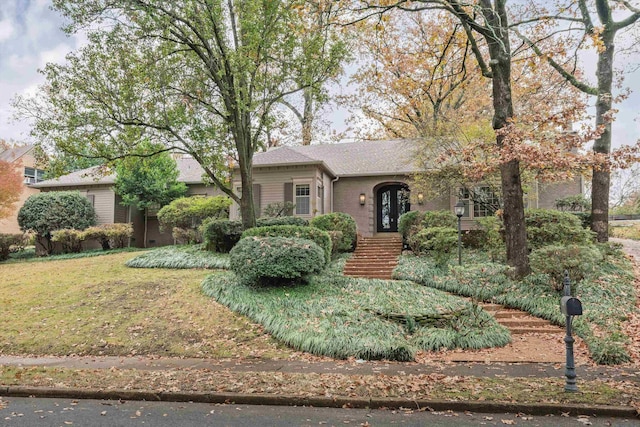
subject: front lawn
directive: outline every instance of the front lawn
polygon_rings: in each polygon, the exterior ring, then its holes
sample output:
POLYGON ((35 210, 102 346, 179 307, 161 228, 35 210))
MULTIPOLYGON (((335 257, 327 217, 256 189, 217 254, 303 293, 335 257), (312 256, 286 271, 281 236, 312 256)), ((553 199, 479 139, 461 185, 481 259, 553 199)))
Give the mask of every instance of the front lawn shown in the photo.
POLYGON ((279 345, 263 332, 262 328, 233 313, 200 292, 200 283, 212 271, 202 270, 136 269, 125 267, 125 262, 139 254, 138 252, 34 263, 0 264, 0 353, 7 355, 35 354, 42 355, 152 355, 213 358, 263 356, 275 358, 292 356, 293 352, 279 345))
POLYGON ((444 348, 482 348, 504 345, 511 341, 508 330, 497 323, 494 318, 480 308, 463 299, 407 281, 373 280, 343 277, 341 271, 345 260, 337 260, 323 273, 311 277, 309 283, 282 287, 253 287, 240 284, 233 272, 211 275, 203 282, 203 291, 223 304, 261 324, 278 340, 294 348, 315 354, 339 358, 355 357, 368 360, 381 359, 405 361, 414 360, 416 350, 436 350, 444 348))

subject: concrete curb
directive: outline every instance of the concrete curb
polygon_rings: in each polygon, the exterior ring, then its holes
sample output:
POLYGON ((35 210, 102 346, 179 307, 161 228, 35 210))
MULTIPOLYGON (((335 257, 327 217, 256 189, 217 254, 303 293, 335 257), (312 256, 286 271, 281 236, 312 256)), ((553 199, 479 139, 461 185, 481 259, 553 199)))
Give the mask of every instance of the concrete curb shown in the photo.
POLYGON ((241 404, 248 405, 302 406, 341 408, 378 409, 405 409, 439 411, 451 410, 456 411, 468 411, 482 413, 523 413, 532 415, 565 414, 574 416, 581 415, 628 418, 638 418, 640 414, 635 408, 626 406, 582 405, 570 404, 533 404, 475 401, 415 400, 400 398, 326 397, 322 396, 312 396, 308 397, 289 395, 195 392, 165 392, 122 390, 114 390, 12 386, 0 387, 0 397, 28 397, 51 398, 109 400, 181 402, 241 404))

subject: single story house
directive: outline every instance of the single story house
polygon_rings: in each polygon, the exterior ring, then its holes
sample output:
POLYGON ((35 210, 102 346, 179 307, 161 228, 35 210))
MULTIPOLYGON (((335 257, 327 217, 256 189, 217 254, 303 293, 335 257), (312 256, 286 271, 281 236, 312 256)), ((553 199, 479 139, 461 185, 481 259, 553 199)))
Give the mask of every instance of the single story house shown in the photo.
MULTIPOLYGON (((58 178, 43 181, 32 186, 42 191, 78 191, 89 199, 93 205, 96 212, 98 224, 133 222, 134 233, 132 244, 138 247, 144 247, 144 212, 121 204, 121 197, 114 192, 115 173, 103 174, 97 166, 65 175, 58 178)), ((213 196, 223 194, 217 188, 203 183, 202 176, 204 172, 196 160, 190 157, 177 157, 176 162, 179 173, 178 181, 183 182, 187 185, 189 195, 213 196)), ((173 239, 170 232, 160 233, 156 212, 150 212, 147 219, 147 247, 161 246, 173 244, 173 239)))
MULTIPOLYGON (((415 161, 416 146, 412 140, 384 140, 302 146, 281 146, 253 155, 253 191, 257 216, 270 203, 290 201, 295 204, 294 215, 309 219, 321 214, 332 212, 345 212, 355 217, 360 235, 366 237, 380 233, 397 232, 399 215, 412 210, 452 210, 458 199, 458 194, 454 191, 429 200, 411 189, 411 175, 420 171, 415 161)), ((31 186, 44 191, 78 190, 91 200, 96 210, 99 223, 133 222, 134 226, 134 245, 143 247, 144 216, 142 212, 121 205, 119 196, 113 191, 115 175, 99 175, 97 168, 89 168, 54 179, 41 182, 31 186)), ((537 208, 554 208, 555 199, 583 193, 582 177, 572 181, 539 186, 527 196, 527 206, 537 208)), ((178 157, 179 181, 187 183, 189 195, 221 195, 220 189, 203 184, 203 170, 192 157, 178 157)), ((173 244, 171 233, 160 233, 156 216, 152 212, 148 222, 147 247, 173 244)), ((473 227, 473 219, 494 213, 468 199, 462 223, 464 230, 473 227)), ((232 182, 236 191, 241 192, 240 178, 236 170, 232 176, 232 182)), ((231 208, 230 219, 240 219, 239 208, 235 203, 231 208)))
MULTIPOLYGON (((253 164, 254 201, 258 217, 263 208, 272 203, 288 201, 295 203, 294 215, 307 218, 330 212, 345 212, 354 217, 357 223, 359 233, 365 238, 380 233, 397 232, 398 217, 409 210, 452 210, 458 199, 457 190, 428 201, 423 194, 411 191, 411 175, 421 171, 416 161, 416 145, 414 140, 397 140, 370 141, 302 146, 281 146, 254 155, 253 164)), ((583 193, 583 180, 581 176, 575 180, 547 185, 540 184, 527 196, 526 207, 554 209, 556 199, 583 193)), ((484 207, 476 205, 468 197, 463 201, 466 207, 462 222, 463 229, 471 229, 475 218, 494 214, 484 207)), ((239 220, 239 206, 233 205, 230 218, 239 220)), ((237 170, 234 176, 234 187, 240 192, 240 179, 237 170)))

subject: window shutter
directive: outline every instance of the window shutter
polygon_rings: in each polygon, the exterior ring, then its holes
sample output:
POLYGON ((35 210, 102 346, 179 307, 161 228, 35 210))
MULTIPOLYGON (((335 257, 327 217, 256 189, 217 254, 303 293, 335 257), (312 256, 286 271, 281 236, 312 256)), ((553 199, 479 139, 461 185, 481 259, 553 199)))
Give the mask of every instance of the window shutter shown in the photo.
MULTIPOLYGON (((289 202, 293 203, 293 183, 284 183, 284 202, 289 202)), ((287 215, 293 215, 293 211, 289 211, 288 213, 287 211, 287 215)))

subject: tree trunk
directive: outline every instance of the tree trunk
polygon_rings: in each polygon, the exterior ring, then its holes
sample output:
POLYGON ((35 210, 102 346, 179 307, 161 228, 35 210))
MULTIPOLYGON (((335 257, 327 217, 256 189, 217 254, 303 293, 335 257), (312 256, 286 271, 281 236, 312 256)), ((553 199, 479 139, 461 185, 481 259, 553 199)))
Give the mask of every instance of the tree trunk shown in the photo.
MULTIPOLYGON (((495 36, 485 38, 488 44, 491 61, 493 105, 494 110, 493 127, 497 132, 496 143, 499 148, 503 148, 505 136, 498 132, 507 125, 514 114, 511 89, 511 57, 507 18, 504 2, 496 2, 496 13, 487 12, 490 26, 495 29, 495 36)), ((506 238, 506 252, 508 264, 515 268, 515 274, 518 279, 530 273, 524 215, 524 206, 519 161, 512 160, 500 165, 503 200, 503 216, 506 238)), ((486 11, 490 10, 487 3, 486 11)))
MULTIPOLYGON (((245 127, 240 126, 236 127, 236 146, 238 153, 239 170, 241 177, 241 187, 240 210, 242 223, 245 230, 256 226, 255 209, 253 199, 252 163, 253 155, 253 147, 250 136, 250 125, 245 127)), ((250 124, 250 118, 246 117, 244 121, 250 124)))
POLYGON ((145 208, 144 211, 144 240, 143 247, 146 248, 147 248, 147 234, 148 214, 148 208, 145 208))
MULTIPOLYGON (((596 126, 604 126, 604 131, 598 139, 594 141, 593 152, 610 154, 611 146, 611 122, 606 117, 612 107, 612 87, 614 47, 613 40, 615 35, 614 31, 606 31, 601 34, 605 49, 599 53, 597 66, 598 94, 596 105, 596 126)), ((608 167, 603 169, 594 168, 592 175, 592 211, 591 228, 596 234, 597 242, 608 242, 608 217, 610 182, 610 171, 608 167)))
POLYGON ((312 141, 313 110, 313 99, 312 88, 306 88, 304 91, 304 107, 301 124, 302 128, 302 145, 310 145, 312 141))

